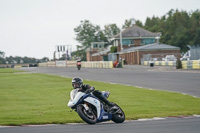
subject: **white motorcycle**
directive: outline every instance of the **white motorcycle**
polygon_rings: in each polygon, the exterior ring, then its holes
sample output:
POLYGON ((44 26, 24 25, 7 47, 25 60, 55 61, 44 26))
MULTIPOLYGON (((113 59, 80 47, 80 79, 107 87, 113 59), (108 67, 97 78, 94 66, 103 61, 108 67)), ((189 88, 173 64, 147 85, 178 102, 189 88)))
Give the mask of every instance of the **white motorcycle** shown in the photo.
MULTIPOLYGON (((116 104, 114 105, 118 108, 114 111, 110 111, 108 105, 106 105, 102 102, 96 97, 91 93, 78 92, 78 90, 77 89, 73 89, 70 94, 71 99, 69 100, 68 105, 70 107, 78 113, 82 120, 89 124, 94 124, 100 122, 107 121, 111 120, 117 123, 123 123, 125 119, 125 115, 122 109, 116 104)), ((108 97, 108 93, 104 91, 102 93, 106 98, 108 97)))

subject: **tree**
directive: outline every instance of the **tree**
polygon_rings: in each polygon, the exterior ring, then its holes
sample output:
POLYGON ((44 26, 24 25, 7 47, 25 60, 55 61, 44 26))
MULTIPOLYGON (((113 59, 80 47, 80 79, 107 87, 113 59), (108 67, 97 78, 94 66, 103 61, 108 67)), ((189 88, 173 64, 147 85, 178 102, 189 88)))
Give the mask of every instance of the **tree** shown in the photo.
POLYGON ((141 21, 137 20, 136 21, 136 25, 140 27, 143 27, 143 25, 141 21))
POLYGON ((130 27, 131 27, 131 19, 127 20, 125 20, 124 25, 123 24, 122 29, 126 29, 130 27))
POLYGON ((111 38, 112 37, 120 32, 120 30, 117 26, 116 24, 108 24, 110 25, 105 25, 104 28, 104 33, 107 38, 111 38))
POLYGON ((190 34, 193 39, 191 40, 190 40, 189 44, 192 45, 200 44, 200 11, 198 10, 196 10, 196 11, 192 13, 190 21, 190 27, 191 27, 189 32, 192 34, 190 34))
POLYGON ((113 53, 117 52, 117 46, 112 46, 110 50, 111 53, 113 53))
POLYGON ((147 18, 145 24, 145 28, 153 32, 162 32, 162 36, 161 37, 160 42, 171 45, 180 47, 182 52, 184 52, 188 50, 187 44, 188 45, 193 45, 200 44, 200 14, 199 10, 193 12, 187 13, 189 12, 176 10, 171 9, 170 11, 160 18, 153 16, 152 18, 148 17, 147 18))
POLYGON ((76 38, 75 39, 80 43, 82 44, 79 46, 77 46, 77 52, 75 52, 76 56, 79 56, 83 59, 81 60, 86 60, 86 49, 90 47, 91 46, 91 42, 106 42, 108 41, 107 38, 104 33, 100 28, 101 27, 97 25, 93 25, 93 24, 88 21, 90 20, 83 20, 85 21, 81 21, 81 24, 75 28, 74 29, 76 36, 76 38))
POLYGON ((49 61, 49 58, 47 57, 43 57, 41 60, 41 62, 45 62, 49 61))
MULTIPOLYGON (((132 19, 128 19, 126 20, 125 21, 125 22, 123 26, 121 27, 124 29, 126 29, 132 26, 132 21, 131 23, 132 19)), ((142 27, 143 27, 143 25, 141 21, 137 20, 135 21, 135 25, 142 27)))
POLYGON ((0 64, 5 64, 5 53, 2 51, 0 51, 0 64))
POLYGON ((145 27, 148 31, 149 29, 150 31, 155 32, 159 30, 159 25, 160 19, 157 17, 153 16, 152 19, 148 17, 147 18, 145 23, 145 27))
POLYGON ((80 44, 81 42, 81 46, 78 46, 78 50, 80 48, 85 50, 86 49, 90 47, 91 46, 91 42, 96 42, 107 41, 105 36, 103 32, 101 31, 100 26, 96 25, 93 25, 93 24, 88 21, 90 20, 83 20, 85 21, 81 21, 81 23, 78 27, 74 28, 75 34, 76 32, 76 38, 75 38, 80 44))

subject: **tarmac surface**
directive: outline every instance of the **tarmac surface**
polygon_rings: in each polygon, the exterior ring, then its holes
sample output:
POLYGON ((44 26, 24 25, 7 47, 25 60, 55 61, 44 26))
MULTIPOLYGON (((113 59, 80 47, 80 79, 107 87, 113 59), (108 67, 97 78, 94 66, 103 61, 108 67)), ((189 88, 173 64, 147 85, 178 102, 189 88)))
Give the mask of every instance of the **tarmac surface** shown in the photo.
POLYGON ((153 120, 141 121, 137 121, 125 122, 121 124, 109 123, 100 123, 93 125, 89 125, 84 123, 80 124, 76 124, 56 125, 50 125, 34 126, 14 127, 8 127, 0 128, 0 133, 199 133, 200 129, 199 122, 200 124, 200 118, 170 118, 168 119, 153 120))
MULTIPOLYGON (((146 88, 160 90, 164 90, 173 92, 177 92, 190 95, 197 97, 200 97, 200 70, 183 70, 175 69, 175 67, 159 66, 151 67, 147 66, 131 65, 127 65, 123 68, 108 69, 90 68, 82 68, 78 72, 77 68, 73 67, 63 68, 23 68, 24 70, 32 72, 40 73, 44 73, 56 75, 73 78, 74 77, 80 77, 84 79, 91 80, 106 82, 117 84, 122 84, 141 87, 146 88)), ((104 89, 108 89, 109 91, 109 88, 101 88, 104 89)))

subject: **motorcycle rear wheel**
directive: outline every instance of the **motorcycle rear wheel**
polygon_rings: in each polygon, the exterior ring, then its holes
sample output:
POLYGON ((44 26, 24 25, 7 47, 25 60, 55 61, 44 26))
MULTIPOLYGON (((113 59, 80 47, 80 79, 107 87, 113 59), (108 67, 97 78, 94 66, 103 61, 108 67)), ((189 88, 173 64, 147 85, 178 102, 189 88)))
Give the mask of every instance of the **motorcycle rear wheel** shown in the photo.
POLYGON ((123 123, 125 120, 125 114, 121 108, 116 104, 114 105, 117 106, 119 108, 117 112, 112 115, 112 121, 114 121, 116 123, 123 123))
POLYGON ((83 105, 78 105, 77 108, 77 112, 83 121, 84 121, 89 124, 95 124, 97 120, 96 115, 95 116, 94 112, 90 111, 92 112, 89 112, 85 109, 83 105))

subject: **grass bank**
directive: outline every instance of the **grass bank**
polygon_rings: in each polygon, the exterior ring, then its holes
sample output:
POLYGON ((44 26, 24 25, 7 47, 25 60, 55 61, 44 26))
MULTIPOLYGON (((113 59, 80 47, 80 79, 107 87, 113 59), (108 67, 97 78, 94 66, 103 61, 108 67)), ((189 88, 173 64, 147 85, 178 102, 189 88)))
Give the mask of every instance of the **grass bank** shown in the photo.
MULTIPOLYGON (((16 73, 14 69, 10 70, 0 69, 0 125, 11 125, 34 124, 67 123, 76 122, 82 122, 78 115, 74 111, 70 113, 70 109, 67 105, 69 98, 69 94, 72 89, 71 83, 71 79, 62 77, 49 75, 45 74, 27 73, 16 73)), ((98 90, 109 90, 111 93, 109 100, 115 102, 122 107, 126 115, 126 119, 150 118, 153 117, 165 117, 170 116, 185 115, 200 114, 200 98, 195 98, 191 96, 168 92, 151 90, 129 86, 114 84, 105 83, 93 81, 84 81, 85 84, 89 84, 93 86, 98 90)))

